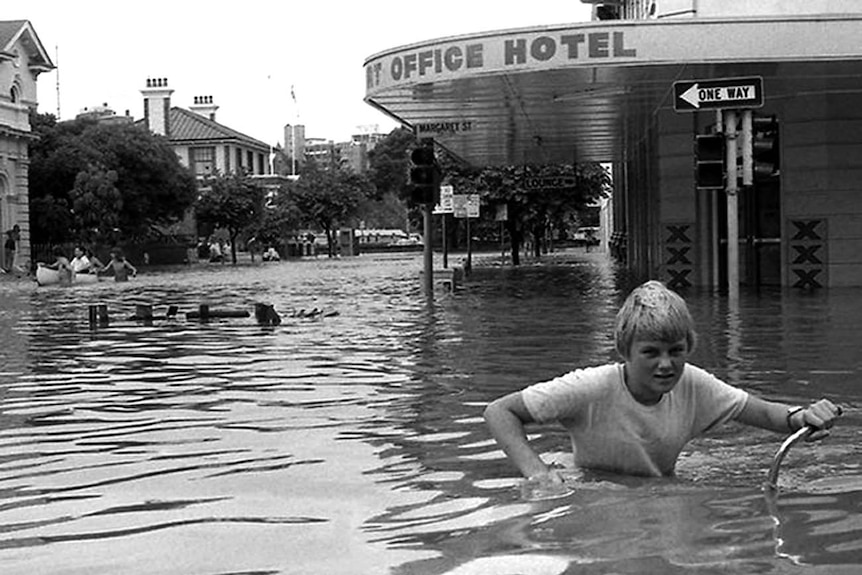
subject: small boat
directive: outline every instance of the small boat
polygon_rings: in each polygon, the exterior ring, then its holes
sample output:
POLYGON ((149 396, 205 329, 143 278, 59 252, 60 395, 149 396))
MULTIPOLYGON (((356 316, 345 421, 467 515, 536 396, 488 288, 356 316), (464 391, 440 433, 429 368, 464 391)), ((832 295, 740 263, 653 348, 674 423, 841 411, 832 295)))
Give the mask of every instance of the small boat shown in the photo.
MULTIPOLYGON (((36 271, 36 280, 38 285, 43 286, 60 284, 59 271, 42 265, 38 265, 36 271)), ((72 284, 76 285, 96 283, 99 279, 98 274, 87 273, 73 274, 72 284)))

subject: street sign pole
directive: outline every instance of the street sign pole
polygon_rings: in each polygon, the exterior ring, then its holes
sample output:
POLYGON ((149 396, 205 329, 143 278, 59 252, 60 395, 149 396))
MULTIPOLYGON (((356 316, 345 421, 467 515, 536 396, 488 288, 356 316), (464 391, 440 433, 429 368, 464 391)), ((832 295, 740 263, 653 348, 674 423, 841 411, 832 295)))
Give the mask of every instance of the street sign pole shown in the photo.
POLYGON ((472 266, 472 259, 471 238, 470 219, 469 215, 466 220, 467 246, 467 257, 465 265, 465 270, 468 275, 471 272, 472 266))
POLYGON ((737 161, 737 114, 735 110, 726 110, 725 114, 724 123, 726 142, 726 175, 727 217, 727 260, 728 298, 731 306, 737 305, 739 297, 739 251, 738 228, 738 194, 737 161))
POLYGON ((739 292, 739 210, 738 206, 739 174, 737 165, 738 139, 742 141, 742 184, 747 190, 753 183, 752 132, 752 108, 763 107, 764 95, 762 76, 735 78, 719 78, 677 81, 673 84, 675 112, 692 112, 712 110, 721 115, 725 140, 725 182, 727 222, 727 276, 729 303, 733 306, 738 306, 739 292), (741 117, 741 133, 737 124, 741 117))
POLYGON ((448 249, 447 226, 448 213, 442 213, 442 232, 443 262, 443 267, 444 269, 448 268, 448 249))
POLYGON ((424 284, 424 290, 428 301, 432 303, 434 298, 433 285, 433 262, 432 239, 432 210, 433 208, 431 204, 422 204, 423 217, 424 239, 425 244, 423 248, 424 284))

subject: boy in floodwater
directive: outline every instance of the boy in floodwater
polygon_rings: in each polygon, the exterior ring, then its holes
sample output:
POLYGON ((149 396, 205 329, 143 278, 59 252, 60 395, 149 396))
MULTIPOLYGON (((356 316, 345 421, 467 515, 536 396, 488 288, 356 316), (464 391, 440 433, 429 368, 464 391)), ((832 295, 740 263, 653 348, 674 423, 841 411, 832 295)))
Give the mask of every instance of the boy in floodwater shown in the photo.
POLYGON ((115 277, 115 281, 120 282, 128 281, 129 275, 135 276, 137 272, 136 268, 127 260, 121 250, 115 249, 110 252, 110 261, 102 268, 102 272, 112 271, 115 277))
POLYGON ((536 384, 498 399, 487 405, 484 415, 491 432, 508 457, 528 480, 547 486, 563 483, 559 473, 549 468, 529 445, 524 426, 534 422, 558 421, 567 429, 573 442, 576 466, 641 476, 672 476, 679 453, 690 440, 730 420, 736 421, 781 433, 795 431, 806 425, 816 428, 808 440, 824 438, 841 409, 825 398, 807 407, 793 406, 764 400, 723 382, 702 369, 686 362, 696 343, 694 323, 684 299, 658 281, 649 281, 632 291, 617 314, 615 330, 616 350, 624 362, 576 370, 546 382, 536 384))

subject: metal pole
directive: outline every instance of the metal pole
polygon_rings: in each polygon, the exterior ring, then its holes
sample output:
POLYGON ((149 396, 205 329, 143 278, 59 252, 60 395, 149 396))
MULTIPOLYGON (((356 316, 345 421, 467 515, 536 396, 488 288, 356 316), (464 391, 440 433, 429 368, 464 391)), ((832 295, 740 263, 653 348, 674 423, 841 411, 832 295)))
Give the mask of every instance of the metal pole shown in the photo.
POLYGON ((424 238, 424 291, 429 301, 433 300, 433 261, 432 238, 432 212, 433 206, 430 204, 423 204, 424 238))
POLYGON ((728 296, 730 303, 738 303, 739 297, 739 273, 738 208, 737 157, 737 115, 735 110, 729 110, 725 112, 726 164, 727 227, 727 262, 728 296))
POLYGON ((741 136, 742 158, 742 181, 744 187, 753 186, 753 114, 751 109, 742 110, 741 124, 742 132, 741 136))
POLYGON ((442 233, 443 263, 443 268, 448 268, 448 251, 447 228, 447 222, 448 216, 446 213, 442 213, 442 233))
POLYGON ((501 266, 505 266, 505 256, 504 233, 504 222, 500 221, 500 238, 501 260, 501 266))
POLYGON ((469 214, 466 219, 467 241, 467 249, 466 272, 470 273, 472 266, 471 236, 471 232, 470 219, 469 214))

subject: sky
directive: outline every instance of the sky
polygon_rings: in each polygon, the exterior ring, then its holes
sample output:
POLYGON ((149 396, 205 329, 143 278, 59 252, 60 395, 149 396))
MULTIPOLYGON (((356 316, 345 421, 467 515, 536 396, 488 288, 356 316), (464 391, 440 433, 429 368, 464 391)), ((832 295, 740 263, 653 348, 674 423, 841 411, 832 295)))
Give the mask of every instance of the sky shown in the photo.
POLYGON ((542 0, 532 3, 522 1, 432 0, 413 2, 382 0, 244 0, 229 2, 190 0, 124 2, 96 0, 31 0, 0 8, 0 20, 29 20, 57 69, 38 77, 39 112, 58 114, 61 120, 73 119, 80 111, 106 104, 118 114, 130 113, 136 120, 144 115, 141 91, 148 78, 167 78, 174 106, 189 108, 195 96, 211 96, 218 107, 216 119, 222 124, 270 144, 284 144, 284 124, 303 124, 307 136, 345 142, 353 134, 371 131, 390 132, 397 123, 365 103, 364 61, 377 53, 416 42, 485 31, 589 21, 591 6, 576 0, 542 0))

